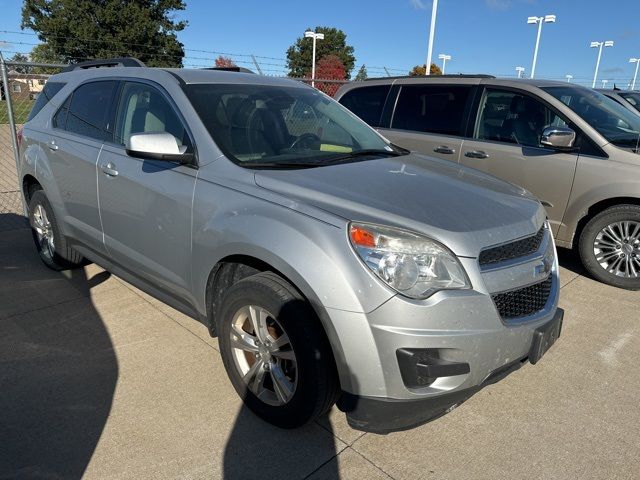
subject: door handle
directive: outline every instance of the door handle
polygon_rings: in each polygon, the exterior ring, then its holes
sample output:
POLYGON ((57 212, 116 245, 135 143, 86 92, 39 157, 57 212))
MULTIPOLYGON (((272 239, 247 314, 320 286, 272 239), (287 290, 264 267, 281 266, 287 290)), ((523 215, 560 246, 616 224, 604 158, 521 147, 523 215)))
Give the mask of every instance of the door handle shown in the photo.
POLYGON ((490 155, 486 153, 483 151, 467 151, 464 156, 471 158, 484 159, 489 158, 490 155))
POLYGON ((48 148, 53 151, 59 150, 57 149, 59 148, 56 144, 54 140, 51 140, 48 144, 48 148))
POLYGON ((115 169, 115 165, 113 163, 109 162, 109 163, 101 165, 101 168, 102 172, 111 177, 114 177, 118 175, 118 171, 115 169))
POLYGON ((455 152, 455 150, 450 148, 446 146, 440 146, 433 149, 434 152, 444 154, 454 154, 455 152))

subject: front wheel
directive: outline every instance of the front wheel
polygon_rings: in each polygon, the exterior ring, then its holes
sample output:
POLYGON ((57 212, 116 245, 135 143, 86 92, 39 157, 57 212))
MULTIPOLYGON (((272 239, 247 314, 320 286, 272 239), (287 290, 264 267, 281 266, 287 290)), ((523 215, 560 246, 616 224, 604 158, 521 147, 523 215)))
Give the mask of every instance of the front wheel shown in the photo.
POLYGON ((274 273, 262 272, 239 281, 225 293, 218 318, 219 343, 224 366, 233 385, 247 407, 267 422, 283 428, 297 428, 327 412, 335 402, 338 390, 338 383, 332 353, 323 330, 309 305, 289 283, 274 273))
POLYGON ((591 219, 586 225, 581 234, 579 241, 579 251, 582 262, 585 267, 594 278, 610 285, 631 290, 640 290, 640 206, 632 205, 619 205, 605 210, 591 219))

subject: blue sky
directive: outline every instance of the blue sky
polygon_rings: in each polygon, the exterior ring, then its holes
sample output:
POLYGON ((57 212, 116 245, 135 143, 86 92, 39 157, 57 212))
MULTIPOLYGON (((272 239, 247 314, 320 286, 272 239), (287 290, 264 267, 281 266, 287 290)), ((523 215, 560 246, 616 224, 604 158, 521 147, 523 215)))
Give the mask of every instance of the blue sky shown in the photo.
MULTIPOLYGON (((503 76, 515 74, 515 67, 521 65, 530 71, 536 32, 536 26, 526 24, 526 17, 534 15, 556 14, 557 22, 543 26, 536 77, 559 78, 571 73, 577 81, 591 84, 597 51, 589 47, 589 42, 597 40, 615 40, 615 46, 604 50, 599 77, 626 86, 633 74, 633 66, 628 61, 630 57, 640 57, 640 0, 618 0, 607 4, 601 0, 440 0, 435 34, 434 59, 440 53, 450 54, 454 59, 447 64, 447 73, 489 73, 503 76)), ((199 0, 186 0, 187 10, 177 16, 189 21, 189 26, 178 35, 187 50, 186 65, 209 65, 218 52, 230 53, 238 61, 249 61, 248 54, 267 58, 258 58, 266 71, 273 74, 285 72, 284 61, 286 48, 309 26, 333 26, 344 30, 355 49, 357 65, 366 64, 371 76, 384 74, 380 67, 387 66, 393 74, 401 74, 425 60, 431 8, 430 0, 341 0, 317 0, 313 1, 279 0, 266 1, 246 0, 227 2, 199 0)), ((0 30, 19 31, 21 0, 3 0, 0 30)), ((0 44, 2 51, 28 51, 30 47, 16 42, 35 42, 34 37, 0 32, 0 40, 10 44, 0 44)))

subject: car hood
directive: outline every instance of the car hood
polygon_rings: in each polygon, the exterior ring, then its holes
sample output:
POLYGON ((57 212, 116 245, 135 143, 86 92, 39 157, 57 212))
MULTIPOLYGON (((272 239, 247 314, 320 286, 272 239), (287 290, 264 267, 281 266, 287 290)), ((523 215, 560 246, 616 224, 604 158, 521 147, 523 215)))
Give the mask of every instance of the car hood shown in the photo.
POLYGON ((294 203, 299 202, 319 208, 348 220, 388 225, 420 232, 445 244, 458 255, 476 257, 481 249, 535 233, 545 218, 543 206, 525 190, 473 169, 449 162, 417 154, 355 162, 322 167, 284 170, 261 170, 255 173, 256 185, 285 196, 294 203))

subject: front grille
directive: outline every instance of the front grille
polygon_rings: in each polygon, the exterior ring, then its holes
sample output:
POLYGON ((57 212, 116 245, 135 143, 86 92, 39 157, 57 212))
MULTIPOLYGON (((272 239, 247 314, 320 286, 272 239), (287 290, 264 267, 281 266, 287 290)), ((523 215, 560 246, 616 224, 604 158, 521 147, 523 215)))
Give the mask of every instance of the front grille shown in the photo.
POLYGON ((542 282, 523 288, 511 291, 495 294, 491 296, 501 317, 506 320, 529 316, 543 310, 548 300, 551 290, 553 278, 550 274, 547 279, 542 282))
POLYGON ((543 226, 536 234, 526 238, 502 245, 486 249, 481 252, 479 258, 479 262, 481 266, 497 263, 531 254, 535 252, 539 249, 544 237, 545 227, 543 226))

